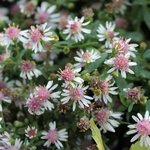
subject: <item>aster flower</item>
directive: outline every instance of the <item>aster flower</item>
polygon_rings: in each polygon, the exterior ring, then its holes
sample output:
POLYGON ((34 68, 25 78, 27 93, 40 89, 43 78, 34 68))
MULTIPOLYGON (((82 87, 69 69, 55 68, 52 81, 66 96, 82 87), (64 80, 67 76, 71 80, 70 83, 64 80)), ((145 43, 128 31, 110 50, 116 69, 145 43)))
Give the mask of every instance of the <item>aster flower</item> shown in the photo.
POLYGON ((109 76, 104 80, 100 80, 99 78, 95 78, 92 82, 91 84, 92 88, 92 90, 94 93, 94 97, 92 97, 96 100, 95 101, 99 100, 104 102, 106 105, 108 102, 112 102, 112 99, 109 94, 116 95, 119 93, 115 91, 118 87, 113 87, 113 86, 115 82, 111 83, 112 77, 113 76, 109 76))
POLYGON ((49 147, 51 144, 56 144, 54 145, 58 148, 56 149, 59 149, 63 148, 63 146, 61 141, 67 141, 68 137, 68 131, 67 133, 66 129, 64 129, 58 130, 56 127, 56 122, 50 122, 49 125, 49 131, 47 132, 45 131, 41 134, 44 135, 40 138, 47 140, 44 145, 45 146, 49 147))
POLYGON ((101 41, 105 41, 105 46, 106 48, 110 48, 112 45, 112 41, 117 38, 115 37, 120 33, 116 32, 114 32, 116 26, 115 23, 111 22, 108 22, 107 20, 105 28, 101 23, 99 26, 97 30, 98 33, 97 36, 99 39, 98 39, 101 43, 101 41))
POLYGON ((19 1, 18 5, 19 5, 21 13, 25 14, 28 18, 29 17, 34 14, 36 6, 32 1, 20 0, 22 1, 19 1))
POLYGON ((128 135, 133 134, 135 134, 131 140, 131 142, 133 142, 138 139, 140 140, 140 145, 143 146, 148 147, 146 148, 150 149, 150 118, 149 113, 150 112, 146 111, 144 117, 139 113, 137 114, 137 118, 136 116, 132 116, 133 120, 137 123, 131 125, 127 125, 129 126, 127 127, 131 129, 127 132, 128 135))
POLYGON ((96 110, 95 114, 95 118, 97 122, 101 128, 101 130, 103 130, 105 132, 109 131, 111 132, 115 132, 115 129, 114 128, 118 127, 120 123, 116 120, 120 120, 121 118, 122 113, 118 112, 114 112, 110 110, 109 110, 106 108, 101 108, 100 110, 96 110))
POLYGON ((46 2, 42 2, 40 7, 37 8, 37 12, 35 17, 38 24, 39 23, 46 23, 46 22, 53 27, 55 27, 57 22, 59 21, 59 19, 60 15, 58 13, 54 13, 55 9, 56 11, 56 6, 54 6, 54 5, 50 7, 48 3, 46 2))
POLYGON ((112 46, 112 48, 108 50, 105 51, 109 53, 115 52, 117 54, 127 54, 127 53, 133 57, 135 57, 135 52, 138 50, 134 49, 139 45, 135 44, 130 44, 128 43, 132 40, 130 39, 128 39, 126 40, 122 38, 117 38, 119 39, 114 40, 112 46))
POLYGON ((11 22, 10 21, 7 15, 8 13, 8 9, 4 8, 5 7, 0 7, 0 21, 3 21, 9 23, 7 22, 11 22))
POLYGON ((9 133, 7 132, 2 133, 4 134, 0 134, 0 139, 1 147, 0 145, 1 150, 20 150, 23 143, 24 142, 20 140, 22 139, 15 139, 15 140, 14 144, 11 143, 10 140, 11 142, 11 137, 9 133))
POLYGON ((79 63, 77 63, 73 66, 77 67, 81 67, 85 65, 86 64, 94 62, 101 57, 99 52, 95 50, 92 49, 91 51, 87 50, 85 52, 82 50, 79 51, 81 52, 77 51, 77 57, 74 57, 74 59, 79 63))
POLYGON ((105 61, 104 63, 108 65, 110 65, 113 67, 106 73, 110 73, 116 70, 117 72, 116 72, 118 76, 118 70, 119 71, 121 72, 121 76, 124 78, 126 78, 126 72, 130 72, 128 73, 133 74, 135 73, 128 67, 137 65, 136 62, 131 62, 129 59, 130 55, 126 54, 127 55, 120 54, 115 57, 111 58, 110 59, 105 61))
POLYGON ((27 60, 23 60, 21 63, 20 69, 21 69, 20 77, 24 79, 28 79, 31 80, 34 75, 36 78, 42 74, 41 71, 36 68, 36 65, 34 61, 27 60))
POLYGON ((35 97, 31 94, 29 98, 27 99, 26 106, 28 108, 28 112, 33 115, 33 114, 40 115, 44 113, 44 109, 41 102, 40 101, 38 97, 35 97))
POLYGON ((36 137, 37 131, 38 130, 34 127, 31 127, 30 129, 29 125, 25 131, 25 135, 30 139, 31 139, 35 137, 36 137))
POLYGON ((60 95, 64 96, 63 100, 62 98, 61 101, 64 105, 65 104, 69 102, 69 100, 72 100, 73 102, 73 111, 75 111, 76 107, 76 103, 78 102, 80 107, 82 108, 87 107, 89 107, 90 102, 91 104, 90 100, 94 99, 93 98, 89 96, 85 95, 86 93, 87 88, 88 90, 88 86, 84 87, 81 85, 74 85, 73 83, 72 87, 68 88, 69 89, 64 89, 63 92, 65 92, 60 95))
POLYGON ((79 42, 83 40, 84 40, 84 38, 83 33, 90 34, 91 32, 92 31, 83 27, 87 25, 90 23, 89 21, 84 23, 84 17, 83 17, 80 19, 77 17, 76 16, 74 20, 71 18, 68 19, 68 23, 66 27, 68 29, 65 29, 63 33, 65 34, 69 34, 68 35, 66 38, 67 41, 69 38, 73 38, 72 39, 76 41, 74 42, 79 42))
POLYGON ((66 65, 64 70, 59 69, 61 70, 57 73, 59 73, 58 77, 59 75, 59 79, 57 80, 64 80, 65 82, 65 86, 68 86, 70 83, 75 82, 81 84, 85 81, 81 78, 79 77, 75 77, 77 76, 75 75, 81 71, 81 68, 74 69, 70 67, 67 66, 66 65))
POLYGON ((113 4, 112 4, 114 7, 115 13, 121 13, 119 14, 124 15, 125 11, 127 8, 127 6, 131 5, 130 4, 128 0, 113 0, 113 4))
POLYGON ((54 107, 54 105, 49 101, 47 100, 52 99, 50 100, 56 99, 60 97, 60 93, 61 93, 60 91, 54 92, 52 91, 55 90, 57 88, 58 84, 53 85, 53 81, 49 81, 46 86, 39 86, 35 88, 34 92, 34 96, 39 99, 37 100, 43 105, 45 109, 47 109, 51 111, 54 107))
POLYGON ((35 27, 33 26, 32 25, 30 30, 28 30, 27 34, 24 34, 24 37, 27 38, 22 40, 22 41, 24 44, 28 44, 26 43, 30 44, 30 46, 35 53, 43 51, 44 47, 43 49, 42 42, 48 42, 53 40, 55 39, 50 36, 52 36, 52 32, 50 31, 51 27, 47 27, 47 23, 45 23, 43 24, 35 27))
POLYGON ((24 36, 27 32, 27 30, 21 31, 18 26, 16 26, 13 24, 11 25, 7 28, 5 28, 5 32, 6 40, 8 44, 9 46, 9 44, 13 44, 13 41, 16 40, 22 41, 26 39, 25 38, 24 36))

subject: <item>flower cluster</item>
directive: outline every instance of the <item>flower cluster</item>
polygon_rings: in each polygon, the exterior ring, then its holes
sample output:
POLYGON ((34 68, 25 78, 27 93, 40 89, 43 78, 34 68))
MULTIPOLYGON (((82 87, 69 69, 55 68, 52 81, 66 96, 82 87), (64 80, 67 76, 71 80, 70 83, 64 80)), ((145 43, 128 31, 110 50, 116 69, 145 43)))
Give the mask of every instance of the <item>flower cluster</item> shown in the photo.
POLYGON ((108 1, 87 1, 84 3, 79 0, 73 1, 66 0, 50 1, 46 0, 42 1, 30 0, 5 0, 1 2, 0 13, 0 150, 21 150, 60 149, 75 150, 79 149, 88 150, 96 150, 100 144, 103 149, 134 149, 134 147, 138 147, 150 149, 150 89, 150 54, 148 37, 149 21, 148 3, 144 1, 112 0, 108 1), (140 6, 142 11, 135 12, 140 6), (130 133, 134 135, 130 141, 130 133), (130 5, 130 12, 127 10, 130 5), (133 146, 131 142, 135 142, 133 146), (141 17, 134 17, 136 15, 141 17))

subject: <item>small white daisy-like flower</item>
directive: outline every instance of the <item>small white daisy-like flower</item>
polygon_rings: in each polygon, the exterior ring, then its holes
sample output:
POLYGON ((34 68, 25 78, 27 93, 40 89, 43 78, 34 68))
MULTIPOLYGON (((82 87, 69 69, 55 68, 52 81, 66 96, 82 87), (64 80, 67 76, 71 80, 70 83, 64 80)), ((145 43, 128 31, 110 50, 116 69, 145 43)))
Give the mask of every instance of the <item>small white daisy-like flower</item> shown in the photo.
POLYGON ((32 25, 30 30, 28 30, 28 31, 25 35, 24 33, 24 37, 27 38, 22 40, 22 41, 24 44, 28 44, 29 43, 30 45, 29 48, 30 46, 35 53, 39 52, 42 52, 44 48, 43 49, 42 42, 48 42, 53 40, 55 39, 50 36, 52 36, 52 32, 50 31, 51 27, 47 27, 47 23, 45 23, 43 24, 35 27, 33 26, 32 25))
POLYGON ((21 63, 20 69, 21 69, 20 77, 24 78, 22 79, 27 79, 31 80, 34 75, 36 78, 42 74, 41 71, 36 68, 36 65, 34 61, 27 60, 23 60, 21 63))
POLYGON ((49 99, 53 100, 59 98, 60 96, 61 91, 60 93, 60 91, 54 92, 52 91, 55 90, 57 88, 58 84, 53 85, 53 81, 49 81, 46 86, 47 87, 43 86, 39 86, 35 88, 34 92, 34 96, 38 98, 40 102, 44 107, 44 108, 49 110, 51 111, 54 107, 54 105, 49 101, 48 101, 49 99))
POLYGON ((3 21, 9 23, 7 22, 11 22, 10 21, 7 15, 9 11, 8 10, 7 8, 1 7, 0 8, 0 21, 3 21))
POLYGON ((75 111, 76 107, 76 103, 79 103, 79 106, 82 108, 89 107, 90 102, 91 104, 90 100, 94 99, 93 98, 89 96, 85 95, 86 93, 87 88, 88 90, 88 86, 84 87, 81 86, 83 85, 74 85, 73 83, 72 87, 68 88, 69 89, 64 89, 63 91, 64 93, 60 94, 65 97, 61 99, 61 102, 64 104, 68 103, 70 99, 71 100, 73 101, 73 111, 75 111))
POLYGON ((21 13, 25 14, 28 18, 29 17, 35 13, 35 11, 36 5, 31 1, 24 0, 20 0, 18 3, 18 4, 20 8, 21 13))
POLYGON ((118 127, 120 123, 116 120, 120 120, 121 118, 122 113, 118 112, 113 112, 109 110, 106 108, 101 108, 100 110, 96 110, 95 114, 95 118, 97 122, 101 128, 101 130, 103 130, 105 132, 109 131, 111 132, 115 132, 115 129, 114 128, 118 127))
POLYGON ((140 145, 143 146, 148 147, 146 148, 150 149, 150 118, 149 113, 150 112, 146 111, 144 117, 139 113, 137 114, 137 118, 136 116, 132 116, 133 120, 137 123, 130 125, 127 126, 130 128, 130 131, 127 132, 127 134, 135 134, 131 140, 131 142, 133 142, 138 139, 140 140, 140 145))
POLYGON ((31 139, 35 137, 36 137, 37 133, 37 129, 34 127, 29 127, 29 125, 25 131, 25 135, 30 139, 31 139))
POLYGON ((130 44, 128 43, 132 40, 130 39, 128 39, 126 40, 122 38, 117 38, 119 39, 114 40, 112 46, 112 48, 108 50, 105 51, 109 53, 115 52, 117 54, 126 54, 128 53, 133 57, 137 56, 135 54, 135 52, 138 50, 134 49, 139 45, 135 44, 130 44))
POLYGON ((56 11, 56 6, 52 5, 54 6, 48 6, 50 5, 46 2, 42 2, 40 7, 37 8, 37 12, 35 17, 37 22, 38 23, 43 24, 41 23, 46 23, 46 22, 53 27, 54 27, 57 25, 55 24, 59 22, 60 15, 58 13, 54 13, 55 9, 56 11))
POLYGON ((47 140, 44 145, 45 146, 50 147, 51 144, 56 144, 54 145, 58 148, 56 149, 59 149, 63 148, 63 145, 61 141, 67 141, 68 137, 68 131, 67 133, 66 129, 57 130, 59 129, 56 128, 56 122, 50 122, 49 125, 49 130, 47 133, 46 131, 42 132, 43 137, 42 135, 41 139, 43 139, 47 140))
POLYGON ((66 29, 65 29, 63 33, 65 34, 69 34, 68 35, 66 38, 67 41, 70 37, 71 38, 75 40, 75 42, 79 42, 83 40, 84 40, 84 36, 83 33, 90 34, 91 32, 92 31, 83 27, 87 25, 90 23, 89 21, 84 23, 84 18, 83 16, 80 20, 78 17, 75 17, 74 21, 72 18, 68 18, 68 23, 66 27, 68 28, 66 29))
POLYGON ((110 73, 116 70, 117 72, 116 72, 118 76, 118 70, 119 71, 121 72, 121 76, 124 78, 126 78, 126 72, 130 72, 128 73, 133 74, 135 73, 128 67, 137 65, 136 62, 131 62, 129 59, 130 55, 126 54, 127 55, 120 54, 116 56, 105 61, 104 63, 108 65, 110 65, 113 67, 106 73, 110 73))
POLYGON ((116 32, 114 32, 116 26, 115 23, 111 22, 108 22, 107 20, 105 28, 101 23, 99 26, 97 30, 98 34, 97 33, 98 39, 101 43, 101 41, 105 41, 105 47, 108 48, 112 47, 112 41, 117 38, 115 37, 120 33, 116 32))
POLYGON ((115 8, 114 7, 115 13, 121 13, 119 14, 124 15, 124 14, 126 10, 128 5, 129 7, 130 3, 128 0, 113 0, 113 4, 115 8))
POLYGON ((95 50, 92 49, 91 51, 87 50, 84 52, 83 50, 77 51, 77 55, 79 56, 73 58, 79 63, 77 63, 73 66, 78 67, 82 67, 86 64, 94 62, 101 57, 99 52, 95 50))
POLYGON ((113 87, 113 86, 115 82, 111 83, 112 78, 113 77, 109 75, 105 80, 100 80, 96 78, 96 79, 92 81, 93 88, 92 86, 92 88, 94 93, 94 97, 95 101, 99 100, 104 102, 106 105, 108 102, 112 102, 112 97, 111 99, 110 94, 115 95, 116 95, 119 93, 115 91, 118 87, 113 87))
POLYGON ((21 31, 18 26, 15 26, 14 24, 12 25, 7 28, 5 28, 5 32, 6 40, 9 47, 10 44, 14 44, 13 41, 16 40, 21 41, 25 40, 25 37, 24 36, 27 32, 27 30, 21 31))
POLYGON ((61 70, 57 73, 59 73, 58 77, 59 75, 59 79, 57 80, 64 80, 65 82, 65 86, 68 86, 70 83, 75 82, 81 84, 85 81, 81 78, 79 77, 75 77, 77 76, 75 75, 81 71, 81 68, 74 69, 70 67, 66 66, 64 70, 59 69, 61 70))

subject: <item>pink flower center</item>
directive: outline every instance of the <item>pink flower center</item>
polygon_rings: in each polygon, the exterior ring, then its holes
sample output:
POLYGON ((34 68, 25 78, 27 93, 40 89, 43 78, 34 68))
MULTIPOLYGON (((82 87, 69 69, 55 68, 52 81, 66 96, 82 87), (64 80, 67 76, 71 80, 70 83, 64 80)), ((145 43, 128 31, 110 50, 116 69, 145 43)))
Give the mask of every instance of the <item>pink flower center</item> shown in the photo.
POLYGON ((128 58, 127 58, 123 55, 119 55, 114 59, 114 63, 113 66, 118 69, 125 71, 127 71, 129 67, 129 62, 128 58))
POLYGON ((35 137, 36 133, 36 129, 31 129, 27 131, 27 135, 30 137, 35 137))
POLYGON ((5 31, 8 37, 8 38, 13 39, 14 39, 18 38, 20 30, 16 27, 12 27, 14 26, 7 28, 6 31, 5 31))
POLYGON ((48 141, 51 143, 53 143, 58 140, 59 136, 58 138, 58 131, 55 129, 51 130, 49 130, 47 136, 48 141))
POLYGON ((49 14, 46 12, 40 12, 38 15, 38 19, 40 23, 44 23, 48 21, 49 14))
POLYGON ((81 32, 81 23, 76 21, 72 23, 70 29, 71 34, 75 34, 81 32))
POLYGON ((82 55, 83 61, 88 62, 90 62, 92 58, 92 56, 90 52, 86 52, 82 55))
POLYGON ((41 102, 43 102, 49 99, 50 95, 49 91, 47 91, 49 90, 45 88, 47 87, 43 87, 41 86, 37 88, 35 94, 37 96, 41 102))
POLYGON ((31 39, 33 43, 37 43, 41 41, 41 39, 43 36, 42 31, 41 31, 38 29, 34 29, 30 31, 30 33, 31 39))
POLYGON ((100 81, 100 86, 102 93, 108 93, 109 85, 110 84, 106 81, 100 81))
POLYGON ((72 100, 77 101, 81 100, 84 96, 83 90, 80 88, 78 87, 74 89, 70 89, 70 93, 69 93, 72 100))
POLYGON ((124 54, 128 52, 129 48, 128 42, 127 44, 124 40, 120 40, 114 44, 114 46, 115 50, 116 50, 120 53, 124 53, 124 54))
POLYGON ((107 122, 109 118, 110 114, 109 110, 107 109, 102 109, 96 112, 96 119, 99 124, 100 125, 101 125, 107 122))
POLYGON ((150 134, 150 121, 146 120, 141 120, 143 121, 138 122, 136 127, 138 131, 141 135, 145 135, 149 136, 150 134))
POLYGON ((32 98, 28 101, 27 106, 31 111, 35 112, 40 110, 41 106, 40 102, 39 102, 38 98, 32 97, 34 98, 32 98))
POLYGON ((32 61, 26 60, 28 61, 22 61, 21 66, 21 71, 23 72, 27 72, 25 73, 32 71, 33 71, 33 70, 35 67, 35 63, 32 61))
POLYGON ((106 37, 107 35, 107 38, 111 40, 111 38, 112 40, 114 36, 114 32, 112 31, 108 31, 106 37))
POLYGON ((74 70, 71 70, 68 66, 66 69, 60 72, 60 76, 61 76, 63 80, 68 81, 72 81, 74 79, 75 75, 73 71, 74 70))

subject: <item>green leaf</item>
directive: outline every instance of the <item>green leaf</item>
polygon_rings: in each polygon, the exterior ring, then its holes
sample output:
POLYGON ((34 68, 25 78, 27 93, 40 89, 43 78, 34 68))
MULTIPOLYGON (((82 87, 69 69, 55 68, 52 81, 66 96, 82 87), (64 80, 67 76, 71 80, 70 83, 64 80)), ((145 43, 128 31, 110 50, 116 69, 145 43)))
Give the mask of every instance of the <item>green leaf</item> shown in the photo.
POLYGON ((134 104, 135 103, 131 103, 128 108, 128 112, 131 112, 133 108, 134 104))
POLYGON ((150 29, 150 9, 149 9, 146 7, 143 8, 144 21, 148 28, 150 29))
POLYGON ((125 36, 127 38, 131 38, 133 41, 140 42, 143 40, 143 36, 142 33, 136 32, 127 32, 125 36))
POLYGON ((146 59, 150 59, 150 49, 148 49, 148 50, 144 52, 144 58, 146 59))
POLYGON ((148 0, 134 0, 132 4, 133 5, 146 5, 150 4, 150 1, 148 0))
POLYGON ((108 55, 107 53, 105 53, 101 54, 101 57, 94 62, 89 65, 82 73, 90 73, 99 67, 105 60, 108 55))
POLYGON ((90 128, 92 132, 92 136, 97 145, 98 150, 106 150, 104 148, 102 139, 100 131, 96 125, 92 117, 90 120, 90 127, 92 128, 90 128))
POLYGON ((150 71, 146 70, 141 70, 140 72, 140 76, 147 79, 150 79, 150 71))
POLYGON ((149 149, 144 146, 140 146, 140 142, 139 141, 134 144, 132 144, 130 150, 147 150, 149 149))
POLYGON ((150 113, 150 101, 149 99, 146 103, 146 111, 147 109, 150 113))

